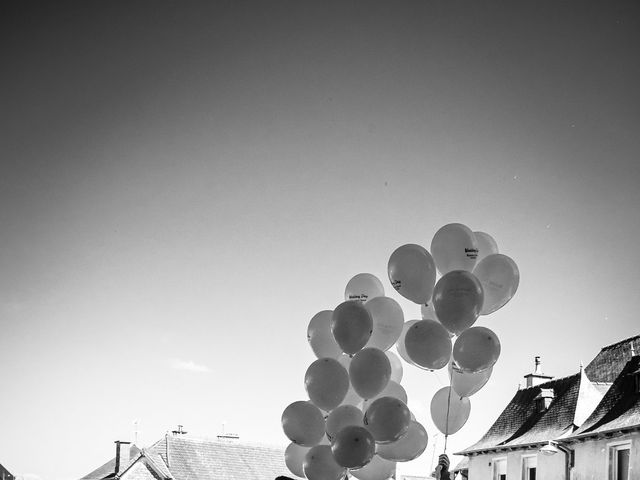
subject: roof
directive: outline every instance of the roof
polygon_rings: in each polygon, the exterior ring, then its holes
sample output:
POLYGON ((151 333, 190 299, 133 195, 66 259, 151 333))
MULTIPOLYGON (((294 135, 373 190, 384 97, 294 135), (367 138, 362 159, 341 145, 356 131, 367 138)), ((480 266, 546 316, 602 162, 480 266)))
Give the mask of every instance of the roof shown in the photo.
POLYGON ((174 480, 272 480, 278 476, 287 474, 288 470, 284 460, 284 449, 264 445, 241 443, 237 441, 227 441, 193 438, 186 436, 167 436, 145 450, 145 454, 154 454, 158 460, 154 463, 163 463, 162 467, 167 467, 174 480))
POLYGON ((573 432, 577 426, 575 421, 582 421, 576 417, 584 417, 585 403, 593 410, 602 397, 601 393, 589 380, 583 371, 574 375, 548 381, 538 385, 518 390, 510 402, 487 432, 478 442, 458 454, 467 455, 497 449, 508 449, 533 445, 564 437, 573 432), (547 409, 540 411, 537 407, 536 398, 543 397, 553 392, 553 398, 547 409))
POLYGON ((153 478, 157 480, 174 480, 172 475, 160 455, 154 452, 146 451, 143 449, 136 458, 132 459, 129 464, 125 467, 117 477, 120 478, 126 474, 127 472, 135 470, 137 468, 143 468, 147 470, 151 476, 153 478), (143 462, 139 461, 144 458, 143 462))
POLYGON ((0 464, 0 474, 3 480, 14 480, 15 478, 15 476, 10 473, 4 466, 0 464))
MULTIPOLYGON (((104 464, 86 475, 79 480, 102 480, 111 478, 115 477, 115 467, 116 461, 115 457, 104 464)), ((130 445, 130 459, 134 458, 140 453, 140 449, 134 445, 130 445)))
MULTIPOLYGON (((166 436, 143 451, 132 445, 129 464, 122 469, 121 476, 141 460, 152 469, 158 478, 181 480, 270 480, 288 473, 284 458, 284 449, 276 447, 233 441, 226 441, 194 438, 183 435, 177 436, 166 436)), ((79 480, 107 480, 115 478, 115 458, 114 458, 79 480)))
POLYGON ((588 377, 594 382, 606 382, 610 383, 614 381, 624 366, 633 355, 640 354, 640 335, 638 335, 607 346, 603 347, 596 357, 588 364, 585 370, 588 377))
POLYGON ((640 428, 640 396, 632 385, 630 375, 638 374, 637 372, 640 367, 640 356, 633 356, 626 364, 598 405, 592 413, 570 438, 576 438, 585 437, 613 431, 635 428, 640 428))

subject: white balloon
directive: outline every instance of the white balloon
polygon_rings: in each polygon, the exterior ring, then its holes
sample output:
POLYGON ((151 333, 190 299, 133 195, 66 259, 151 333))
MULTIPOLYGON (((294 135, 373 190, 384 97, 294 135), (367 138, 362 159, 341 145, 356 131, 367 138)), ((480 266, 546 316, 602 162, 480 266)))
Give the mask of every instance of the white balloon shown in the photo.
POLYGON ((499 253, 497 242, 488 234, 477 230, 474 234, 477 243, 478 249, 478 256, 476 260, 476 266, 484 258, 489 255, 499 253))
POLYGON ((458 223, 454 223, 443 226, 439 229, 434 236, 431 245, 431 253, 438 270, 443 275, 454 270, 461 270, 472 271, 476 263, 478 251, 477 243, 473 232, 465 225, 458 223))
POLYGON ((405 345, 405 340, 407 331, 419 320, 409 320, 403 324, 403 328, 400 336, 396 344, 396 348, 398 353, 403 360, 410 364, 415 366, 413 360, 408 356, 405 345))
POLYGON ((396 466, 396 462, 386 460, 375 454, 370 462, 370 463, 363 467, 364 468, 349 470, 352 476, 360 480, 388 480, 395 472, 396 466))
POLYGON ((410 425, 407 433, 394 442, 386 444, 379 444, 377 450, 377 454, 383 458, 394 461, 405 462, 412 461, 421 455, 425 450, 428 444, 428 435, 426 429, 418 422, 414 420, 410 425))
POLYGON ((285 463, 288 469, 296 476, 304 478, 303 464, 306 454, 311 447, 303 447, 294 443, 290 443, 285 452, 285 463))
POLYGON ((428 319, 437 320, 437 318, 432 300, 427 304, 425 304, 421 305, 421 315, 422 319, 428 319))
POLYGON ((407 394, 404 388, 398 383, 390 380, 384 390, 374 397, 370 399, 364 400, 362 408, 363 411, 366 411, 373 401, 381 397, 387 396, 396 398, 400 400, 406 404, 408 399, 407 394))
POLYGON ((371 315, 373 322, 373 331, 366 345, 368 347, 374 347, 382 350, 386 350, 392 346, 398 339, 401 333, 404 320, 404 315, 401 307, 394 299, 387 297, 380 296, 371 299, 365 303, 365 307, 371 315))
POLYGON ((390 380, 400 383, 402 379, 403 375, 403 368, 402 363, 398 355, 388 350, 384 352, 390 362, 391 368, 391 376, 390 380))
POLYGON ((431 415, 433 421, 437 428, 445 435, 450 435, 459 431, 466 423, 469 417, 471 406, 468 398, 459 396, 449 387, 443 387, 436 393, 432 399, 430 407, 431 415))
POLYGON ((338 357, 342 352, 333 335, 331 330, 332 310, 324 310, 313 316, 308 326, 307 333, 307 339, 316 357, 319 358, 329 357, 334 358, 338 357))
POLYGON ((493 366, 483 371, 473 373, 471 372, 466 372, 461 369, 452 361, 450 361, 448 367, 451 384, 454 391, 461 397, 468 397, 478 392, 488 381, 492 373, 493 366))
POLYGON ((482 285, 484 293, 484 301, 480 314, 487 315, 496 311, 506 304, 515 294, 519 284, 519 270, 515 262, 508 256, 501 254, 492 254, 484 258, 481 262, 476 265, 473 272, 482 285))
POLYGON ((345 289, 345 301, 352 300, 358 300, 364 303, 373 298, 384 295, 384 288, 382 282, 375 276, 369 273, 361 273, 354 276, 348 283, 345 289))
MULTIPOLYGON (((350 382, 349 388, 346 395, 344 401, 343 399, 342 405, 348 404, 356 406, 360 408, 363 402, 363 398, 359 396, 353 387, 350 382)), ((346 354, 342 354, 338 359, 339 363, 348 371, 351 363, 352 357, 346 354)))

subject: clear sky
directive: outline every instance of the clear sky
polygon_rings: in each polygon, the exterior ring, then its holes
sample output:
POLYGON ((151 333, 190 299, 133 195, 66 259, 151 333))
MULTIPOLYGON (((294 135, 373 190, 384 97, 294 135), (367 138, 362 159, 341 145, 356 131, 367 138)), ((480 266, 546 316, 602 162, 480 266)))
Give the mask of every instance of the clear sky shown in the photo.
MULTIPOLYGON (((469 446, 489 427, 540 354, 545 372, 558 376, 574 374, 605 345, 638 334, 640 206, 640 6, 638 2, 545 1, 243 2, 55 2, 38 8, 19 2, 1 7, 0 125, 0 377, 3 393, 0 403, 0 462, 16 475, 33 474, 45 480, 77 479, 114 455, 113 440, 133 440, 133 420, 139 420, 142 445, 152 443, 180 423, 194 435, 214 437, 224 427, 244 439, 286 446, 279 417, 288 403, 304 398, 303 373, 314 358, 305 338, 311 316, 340 304, 346 283, 355 273, 370 272, 382 279, 389 295, 402 303, 406 320, 420 317, 419 307, 402 300, 389 285, 385 267, 392 250, 406 242, 428 246, 439 226, 456 221, 491 234, 520 267, 521 287, 511 303, 479 323, 495 330, 502 342, 502 354, 489 384, 474 397, 468 424, 449 440, 449 452, 469 446)), ((427 425, 432 442, 422 460, 404 467, 407 473, 426 474, 435 438, 437 454, 443 446, 426 414, 432 394, 447 381, 446 372, 427 373, 405 365, 405 385, 415 414, 427 425)))

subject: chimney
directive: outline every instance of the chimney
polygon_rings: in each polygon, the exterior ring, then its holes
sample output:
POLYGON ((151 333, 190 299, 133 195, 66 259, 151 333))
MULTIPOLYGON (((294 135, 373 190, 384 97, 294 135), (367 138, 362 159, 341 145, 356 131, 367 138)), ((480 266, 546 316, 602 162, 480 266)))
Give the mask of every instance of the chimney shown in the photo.
POLYGON ((554 398, 554 390, 550 388, 550 389, 541 388, 540 393, 536 396, 535 400, 536 404, 536 408, 538 412, 542 412, 548 409, 550 405, 554 398))
POLYGON ((552 376, 545 375, 542 373, 541 360, 539 355, 534 358, 534 371, 531 373, 524 376, 526 380, 526 388, 538 385, 552 379, 552 376))
POLYGON ((178 425, 176 430, 172 430, 172 432, 173 436, 184 435, 185 435, 189 432, 183 430, 183 425, 178 425))
POLYGON ((115 441, 116 446, 115 469, 115 473, 118 474, 129 464, 130 460, 130 442, 124 441, 115 441))

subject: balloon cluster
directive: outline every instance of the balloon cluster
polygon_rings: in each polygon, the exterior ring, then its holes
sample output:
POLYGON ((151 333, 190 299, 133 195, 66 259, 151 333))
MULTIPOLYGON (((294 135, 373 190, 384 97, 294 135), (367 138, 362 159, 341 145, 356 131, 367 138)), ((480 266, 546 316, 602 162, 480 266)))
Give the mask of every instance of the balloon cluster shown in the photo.
POLYGON ((480 390, 487 382, 500 353, 500 343, 495 333, 485 327, 474 325, 479 316, 490 314, 505 305, 515 294, 519 281, 518 268, 511 258, 499 253, 495 240, 486 233, 473 231, 461 224, 448 224, 437 231, 431 244, 431 253, 422 246, 411 244, 401 246, 392 253, 388 263, 388 279, 399 294, 421 306, 422 319, 405 322, 402 308, 394 299, 385 296, 383 284, 373 274, 361 273, 350 279, 345 290, 345 300, 332 310, 324 310, 313 316, 308 326, 308 341, 317 359, 306 370, 304 383, 309 399, 293 402, 282 413, 282 429, 291 442, 285 452, 286 465, 294 475, 312 480, 340 480, 350 475, 361 480, 386 480, 395 473, 396 463, 413 460, 425 451, 428 441, 427 432, 407 407, 407 394, 401 383, 403 372, 402 361, 389 349, 395 345, 399 356, 409 364, 427 370, 449 369, 450 385, 437 391, 431 400, 431 417, 437 428, 447 436, 456 432, 466 423, 470 413, 469 397, 480 390))

